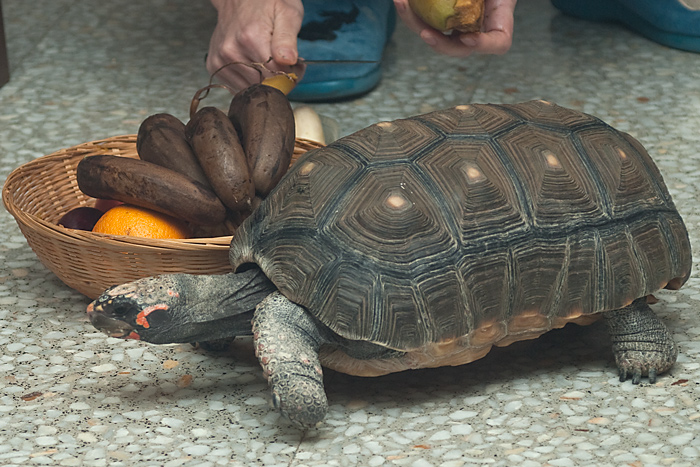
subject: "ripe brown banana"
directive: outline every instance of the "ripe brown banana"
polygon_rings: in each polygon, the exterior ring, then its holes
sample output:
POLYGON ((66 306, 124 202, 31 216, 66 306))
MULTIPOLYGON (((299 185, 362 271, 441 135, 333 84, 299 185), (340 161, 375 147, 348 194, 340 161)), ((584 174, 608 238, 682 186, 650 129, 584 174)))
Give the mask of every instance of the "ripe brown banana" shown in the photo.
POLYGON ((136 146, 140 159, 163 166, 190 177, 211 189, 209 182, 202 169, 185 136, 185 125, 175 116, 165 113, 160 113, 149 116, 141 124, 138 131, 136 146))
POLYGON ((97 155, 83 158, 78 165, 76 175, 79 188, 86 195, 102 199, 113 199, 148 208, 200 225, 210 225, 223 222, 226 216, 226 209, 217 196, 201 184, 184 175, 153 163, 137 159, 112 155, 97 155))
POLYGON ((251 201, 255 193, 247 162, 236 131, 232 123, 222 111, 214 107, 202 107, 186 125, 186 135, 197 158, 213 189, 221 200, 230 210, 237 211, 250 209, 251 201))
POLYGON ((229 117, 237 129, 248 163, 256 192, 264 197, 276 186, 289 167, 295 144, 295 128, 293 111, 284 93, 275 88, 261 84, 255 84, 235 94, 229 109, 229 117))

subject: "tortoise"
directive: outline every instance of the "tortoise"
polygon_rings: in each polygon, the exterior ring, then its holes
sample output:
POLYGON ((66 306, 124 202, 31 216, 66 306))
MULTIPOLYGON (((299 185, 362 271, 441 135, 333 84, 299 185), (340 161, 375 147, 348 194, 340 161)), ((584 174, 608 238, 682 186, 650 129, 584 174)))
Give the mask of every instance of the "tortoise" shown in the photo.
POLYGON ((304 154, 234 235, 229 249, 233 272, 221 275, 172 274, 142 279, 108 289, 87 308, 92 325, 112 336, 158 343, 213 341, 252 333, 255 351, 270 386, 274 406, 299 427, 314 427, 328 411, 321 366, 353 375, 374 376, 411 369, 465 364, 486 355, 491 348, 534 337, 569 323, 587 324, 604 315, 621 381, 639 382, 646 375, 651 383, 674 364, 678 352, 669 331, 648 305, 648 296, 661 288, 677 289, 688 279, 691 268, 691 250, 686 228, 652 159, 637 140, 594 117, 542 100, 510 105, 471 104, 374 125, 304 154))

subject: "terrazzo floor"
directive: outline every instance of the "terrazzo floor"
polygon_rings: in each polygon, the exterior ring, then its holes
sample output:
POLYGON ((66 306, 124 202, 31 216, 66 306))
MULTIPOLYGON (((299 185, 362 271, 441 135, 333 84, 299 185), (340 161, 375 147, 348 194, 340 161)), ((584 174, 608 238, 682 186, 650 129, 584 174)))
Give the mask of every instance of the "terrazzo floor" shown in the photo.
MULTIPOLYGON (((248 341, 242 340, 228 352, 213 353, 183 345, 157 346, 108 338, 90 326, 84 312, 89 300, 64 285, 39 262, 8 212, 0 209, 0 465, 173 466, 257 465, 302 466, 342 465, 385 466, 700 466, 700 275, 696 274, 680 292, 660 292, 654 310, 666 321, 681 349, 677 364, 655 384, 619 383, 603 326, 569 327, 495 351, 476 363, 461 367, 414 371, 366 380, 328 371, 325 378, 331 409, 322 426, 303 434, 286 424, 270 407, 267 387, 248 341)), ((546 0, 524 0, 517 5, 515 45, 507 55, 453 59, 435 55, 400 23, 385 56, 385 77, 379 87, 361 99, 315 106, 318 111, 337 120, 343 135, 375 122, 470 102, 515 102, 539 98, 594 114, 641 140, 659 166, 688 228, 696 252, 700 245, 700 55, 664 48, 615 25, 583 22, 560 15, 546 0)), ((78 143, 136 131, 141 120, 154 112, 169 112, 184 119, 194 91, 209 80, 202 63, 216 15, 207 1, 171 0, 93 2, 86 0, 3 0, 12 80, 0 90, 0 180, 26 161, 78 143)))

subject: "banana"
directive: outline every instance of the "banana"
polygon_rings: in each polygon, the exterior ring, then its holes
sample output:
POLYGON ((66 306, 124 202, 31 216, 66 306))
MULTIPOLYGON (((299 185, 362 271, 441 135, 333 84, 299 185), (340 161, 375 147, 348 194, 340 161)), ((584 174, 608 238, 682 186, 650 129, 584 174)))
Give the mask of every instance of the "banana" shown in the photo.
POLYGON ((175 116, 165 113, 158 113, 150 116, 143 121, 138 130, 136 146, 140 159, 171 169, 190 177, 211 189, 209 182, 204 173, 185 136, 185 125, 175 116))
POLYGON ((214 191, 225 205, 233 211, 237 211, 249 209, 255 193, 247 162, 235 128, 225 113, 214 107, 202 107, 186 125, 186 135, 196 156, 214 191))
POLYGON ((211 225, 223 222, 226 216, 226 209, 217 196, 201 184, 184 175, 153 163, 137 159, 112 155, 96 155, 83 158, 77 166, 76 177, 80 190, 87 195, 96 198, 117 200, 155 210, 195 224, 211 225))
POLYGON ((307 105, 302 105, 295 108, 293 112, 295 121, 295 134, 296 138, 310 140, 324 145, 326 144, 323 126, 319 115, 313 108, 307 105))
POLYGON ((255 190, 262 197, 266 196, 277 184, 289 167, 295 144, 295 128, 293 111, 289 102, 284 93, 275 88, 262 84, 254 84, 237 93, 231 101, 228 114, 240 136, 241 141, 249 166, 255 190))

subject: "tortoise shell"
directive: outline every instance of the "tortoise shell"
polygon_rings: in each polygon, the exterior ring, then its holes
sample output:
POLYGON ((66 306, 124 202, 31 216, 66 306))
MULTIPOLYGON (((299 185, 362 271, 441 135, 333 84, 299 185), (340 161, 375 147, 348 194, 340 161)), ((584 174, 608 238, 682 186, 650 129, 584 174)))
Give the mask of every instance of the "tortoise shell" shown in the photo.
MULTIPOLYGON (((655 164, 637 140, 594 117, 542 101, 510 105, 466 105, 391 122, 378 123, 303 156, 233 238, 230 255, 233 267, 255 262, 286 297, 306 308, 318 319, 343 338, 367 341, 401 351, 431 348, 433 354, 458 353, 454 348, 477 350, 532 337, 570 322, 583 322, 593 314, 618 309, 661 288, 678 288, 687 280, 692 265, 688 234, 655 164)), ((479 356, 454 356, 452 364, 465 363, 479 356)))

